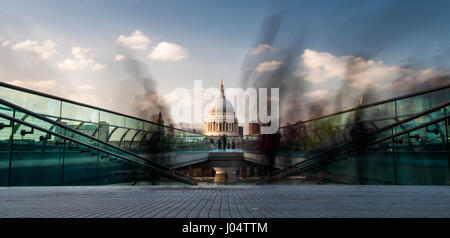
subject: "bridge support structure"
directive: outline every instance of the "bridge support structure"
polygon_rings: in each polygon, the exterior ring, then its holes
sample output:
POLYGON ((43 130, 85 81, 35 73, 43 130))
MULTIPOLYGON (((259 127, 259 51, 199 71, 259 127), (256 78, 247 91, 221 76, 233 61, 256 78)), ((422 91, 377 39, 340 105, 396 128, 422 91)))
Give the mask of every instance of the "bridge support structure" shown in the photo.
POLYGON ((238 181, 237 178, 237 168, 235 167, 224 168, 222 167, 213 167, 216 173, 215 172, 214 183, 217 184, 230 184, 235 183, 238 181))

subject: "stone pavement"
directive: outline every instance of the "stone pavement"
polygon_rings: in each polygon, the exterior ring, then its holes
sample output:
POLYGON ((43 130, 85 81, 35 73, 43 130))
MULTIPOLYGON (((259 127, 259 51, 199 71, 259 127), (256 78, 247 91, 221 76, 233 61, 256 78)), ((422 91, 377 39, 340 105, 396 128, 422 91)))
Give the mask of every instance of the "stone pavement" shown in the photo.
POLYGON ((91 187, 20 187, 0 188, 0 217, 4 218, 9 217, 75 218, 82 217, 94 218, 98 217, 131 218, 148 217, 165 218, 204 218, 209 217, 230 218, 301 217, 450 217, 450 186, 397 186, 359 185, 250 185, 248 186, 115 186, 91 187))

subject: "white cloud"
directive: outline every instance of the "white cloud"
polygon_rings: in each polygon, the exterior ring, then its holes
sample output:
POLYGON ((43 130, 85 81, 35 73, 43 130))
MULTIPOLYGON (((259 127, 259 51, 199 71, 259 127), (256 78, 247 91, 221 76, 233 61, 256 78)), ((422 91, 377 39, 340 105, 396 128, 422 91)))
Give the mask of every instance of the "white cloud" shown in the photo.
POLYGON ((38 41, 28 40, 28 39, 24 41, 16 44, 12 46, 12 49, 16 51, 20 50, 29 51, 34 53, 38 55, 43 59, 47 59, 51 57, 53 55, 57 53, 55 48, 56 44, 53 41, 49 40, 44 41, 40 44, 38 41))
POLYGON ((82 85, 75 87, 76 90, 81 91, 92 91, 96 89, 91 85, 89 84, 85 84, 83 85, 82 85))
POLYGON ((257 72, 262 72, 273 71, 279 68, 279 67, 282 63, 282 62, 274 60, 273 61, 267 62, 263 62, 258 65, 256 69, 257 72))
POLYGON ((151 44, 151 40, 140 31, 136 30, 129 36, 121 35, 116 39, 116 43, 119 45, 129 48, 137 50, 143 50, 147 49, 148 44, 151 44))
POLYGON ((14 80, 7 83, 21 87, 46 93, 52 95, 61 97, 80 102, 86 103, 92 105, 101 105, 102 101, 96 90, 93 86, 89 84, 85 84, 78 86, 69 85, 66 81, 52 80, 36 80, 30 81, 14 80))
POLYGON ((304 79, 313 83, 330 83, 334 82, 338 85, 340 80, 348 80, 350 87, 363 89, 369 87, 375 87, 381 89, 394 89, 394 82, 399 80, 407 82, 411 84, 423 82, 431 78, 443 75, 444 73, 430 70, 420 70, 406 69, 395 66, 386 65, 381 61, 366 60, 360 57, 350 56, 344 56, 338 57, 326 52, 318 52, 307 48, 302 55, 300 64, 301 70, 296 74, 305 78, 304 79))
POLYGON ((400 77, 396 80, 379 86, 383 89, 408 90, 410 88, 426 82, 432 79, 442 78, 446 78, 446 80, 443 79, 441 82, 448 85, 450 74, 446 72, 439 72, 428 69, 416 71, 408 69, 400 69, 400 77))
POLYGON ((185 48, 179 45, 171 43, 165 42, 160 42, 153 50, 148 56, 149 58, 154 60, 169 61, 178 61, 183 60, 189 57, 189 51, 185 48))
POLYGON ((8 40, 6 40, 2 42, 2 47, 5 47, 10 44, 10 41, 8 40))
POLYGON ((121 61, 126 58, 125 57, 125 56, 121 54, 116 54, 115 58, 113 59, 116 61, 121 61))
POLYGON ((315 91, 310 91, 305 93, 304 95, 309 98, 318 100, 323 99, 329 98, 331 96, 331 92, 327 90, 313 90, 315 91))
POLYGON ((106 68, 106 65, 99 63, 93 59, 88 57, 88 53, 92 50, 88 48, 87 49, 83 49, 79 47, 75 47, 73 48, 72 49, 72 53, 73 59, 71 58, 67 59, 58 65, 59 68, 64 70, 73 71, 77 71, 87 69, 89 69, 93 71, 97 71, 102 70, 106 68))
POLYGON ((329 53, 323 52, 318 52, 308 49, 306 49, 303 54, 301 59, 302 59, 300 66, 303 66, 304 71, 302 72, 305 77, 305 80, 315 83, 319 83, 327 81, 331 79, 335 79, 340 78, 345 74, 347 62, 350 58, 349 56, 337 57, 329 53))
POLYGON ((54 95, 58 95, 59 96, 61 92, 66 92, 67 88, 65 86, 61 85, 61 83, 56 80, 49 80, 33 81, 29 81, 13 80, 15 81, 7 82, 13 85, 43 92, 54 95))
POLYGON ((259 45, 250 52, 250 55, 257 55, 273 49, 270 45, 266 44, 261 44, 259 45))

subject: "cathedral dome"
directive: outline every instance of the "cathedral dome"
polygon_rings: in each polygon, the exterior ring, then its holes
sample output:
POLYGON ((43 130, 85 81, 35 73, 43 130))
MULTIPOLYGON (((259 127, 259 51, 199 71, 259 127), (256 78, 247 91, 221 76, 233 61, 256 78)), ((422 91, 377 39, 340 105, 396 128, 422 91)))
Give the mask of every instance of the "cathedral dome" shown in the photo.
POLYGON ((211 105, 209 112, 210 115, 214 115, 218 113, 223 113, 230 114, 234 115, 234 110, 233 106, 230 101, 229 101, 225 98, 223 86, 223 82, 221 80, 220 87, 220 92, 217 98, 215 99, 211 105))
POLYGON ((209 112, 211 114, 221 113, 225 113, 230 114, 228 113, 234 114, 234 110, 233 106, 227 99, 223 98, 216 98, 212 104, 210 109, 209 112))

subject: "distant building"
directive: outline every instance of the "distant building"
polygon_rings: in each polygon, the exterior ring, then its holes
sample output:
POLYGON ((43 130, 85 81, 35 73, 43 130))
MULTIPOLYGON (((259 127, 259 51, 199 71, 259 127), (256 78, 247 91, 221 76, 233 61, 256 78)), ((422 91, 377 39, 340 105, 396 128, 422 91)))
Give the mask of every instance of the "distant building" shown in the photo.
POLYGON ((69 125, 69 127, 71 127, 81 132, 92 136, 98 127, 96 124, 90 124, 84 125, 86 124, 82 124, 80 125, 69 125))
POLYGON ((99 124, 100 126, 96 135, 97 136, 98 134, 98 138, 101 140, 106 141, 109 135, 109 123, 108 123, 104 121, 100 121, 99 124))
POLYGON ((97 138, 106 142, 109 135, 109 123, 108 123, 104 121, 100 121, 98 125, 94 124, 90 124, 84 125, 86 124, 76 125, 66 125, 81 132, 97 138))
POLYGON ((221 79, 220 84, 220 92, 218 96, 212 104, 209 112, 209 116, 204 125, 205 131, 205 135, 210 136, 220 136, 224 135, 229 136, 239 136, 238 126, 238 122, 232 105, 226 98, 224 92, 223 83, 221 79))
POLYGON ((240 126, 238 127, 239 131, 239 136, 243 136, 244 132, 243 134, 244 129, 243 126, 240 126))
POLYGON ((259 135, 260 133, 260 124, 255 122, 250 122, 248 125, 248 135, 259 135))

